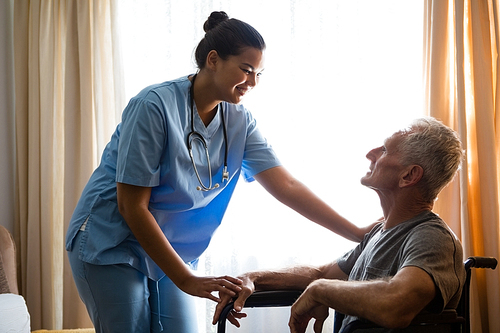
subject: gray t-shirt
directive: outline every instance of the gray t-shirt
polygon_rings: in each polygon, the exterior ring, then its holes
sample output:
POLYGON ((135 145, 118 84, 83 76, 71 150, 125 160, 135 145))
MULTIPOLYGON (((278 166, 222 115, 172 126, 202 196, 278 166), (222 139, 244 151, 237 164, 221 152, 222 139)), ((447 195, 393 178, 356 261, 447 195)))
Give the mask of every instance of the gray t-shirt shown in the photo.
MULTIPOLYGON (((457 308, 466 275, 463 262, 463 252, 461 244, 454 234, 439 216, 430 211, 427 211, 390 229, 384 230, 382 223, 375 226, 358 246, 340 258, 337 262, 342 271, 349 275, 349 280, 364 281, 391 277, 404 267, 413 266, 421 268, 430 275, 436 286, 436 296, 424 310, 438 313, 447 308, 457 308)), ((346 316, 342 328, 350 322, 359 318, 351 316, 346 316)))

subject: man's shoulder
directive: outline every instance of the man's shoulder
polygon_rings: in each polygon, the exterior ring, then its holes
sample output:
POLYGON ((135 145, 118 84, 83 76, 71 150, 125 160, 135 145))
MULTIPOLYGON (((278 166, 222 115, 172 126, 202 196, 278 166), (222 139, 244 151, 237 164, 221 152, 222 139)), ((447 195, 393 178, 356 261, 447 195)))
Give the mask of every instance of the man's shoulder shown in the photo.
POLYGON ((450 233, 454 235, 452 231, 445 222, 440 216, 431 211, 426 211, 400 224, 401 231, 409 234, 422 233, 433 233, 438 231, 441 232, 450 233))
POLYGON ((457 249, 461 248, 461 244, 459 239, 444 221, 437 215, 434 213, 416 224, 413 228, 409 229, 404 244, 405 251, 414 251, 426 253, 429 257, 433 254, 438 257, 442 256, 446 253, 452 254, 457 252, 457 249))
POLYGON ((422 216, 414 222, 415 224, 413 228, 412 228, 410 232, 415 233, 434 233, 443 234, 447 236, 451 236, 453 238, 459 240, 451 229, 442 218, 438 215, 430 211, 422 216))

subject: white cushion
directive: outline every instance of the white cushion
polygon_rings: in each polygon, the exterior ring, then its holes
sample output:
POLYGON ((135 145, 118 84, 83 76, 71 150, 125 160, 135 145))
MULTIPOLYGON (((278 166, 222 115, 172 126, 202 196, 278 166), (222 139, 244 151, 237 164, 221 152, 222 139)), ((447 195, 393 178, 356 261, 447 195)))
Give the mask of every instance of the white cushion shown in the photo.
POLYGON ((0 333, 30 333, 31 329, 30 320, 30 316, 24 298, 19 295, 8 293, 4 294, 0 294, 0 333))

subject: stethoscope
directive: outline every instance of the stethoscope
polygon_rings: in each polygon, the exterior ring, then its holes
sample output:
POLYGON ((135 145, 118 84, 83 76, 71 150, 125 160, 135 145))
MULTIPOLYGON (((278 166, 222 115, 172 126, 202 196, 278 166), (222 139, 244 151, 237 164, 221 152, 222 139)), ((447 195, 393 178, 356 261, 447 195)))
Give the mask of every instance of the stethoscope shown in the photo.
MULTIPOLYGON (((206 142, 202 135, 194 130, 194 86, 196 75, 196 73, 192 78, 190 90, 191 123, 191 131, 188 135, 187 140, 187 144, 189 153, 194 170, 200 184, 200 186, 197 186, 197 190, 204 191, 209 191, 218 188, 220 185, 216 182, 212 187, 212 173, 208 147, 206 142), (194 160, 192 149, 192 144, 194 140, 200 141, 204 148, 208 166, 209 180, 209 185, 207 186, 203 183, 201 179, 194 160)), ((220 113, 222 122, 224 138, 225 153, 224 158, 224 166, 222 174, 222 182, 229 180, 229 173, 227 170, 227 165, 228 145, 226 129, 224 116, 223 111, 223 105, 224 104, 220 103, 220 113)))

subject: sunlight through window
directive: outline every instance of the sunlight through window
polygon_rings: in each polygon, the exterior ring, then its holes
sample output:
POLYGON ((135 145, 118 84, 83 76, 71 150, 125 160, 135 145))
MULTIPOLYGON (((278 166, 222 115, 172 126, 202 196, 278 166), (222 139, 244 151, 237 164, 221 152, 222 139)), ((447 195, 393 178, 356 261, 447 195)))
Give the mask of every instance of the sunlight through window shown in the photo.
MULTIPOLYGON (((386 137, 423 114, 422 73, 423 1, 382 0, 378 1, 313 0, 201 1, 128 0, 119 3, 121 40, 125 70, 125 81, 127 101, 148 85, 172 79, 196 72, 193 55, 196 45, 203 36, 202 25, 212 10, 221 10, 254 26, 267 41, 266 67, 259 86, 243 102, 257 120, 260 128, 274 148, 286 168, 341 214, 359 225, 367 225, 382 216, 376 193, 360 185, 359 179, 368 171, 369 163, 365 156, 370 149, 381 145, 386 137)), ((249 184, 241 180, 223 222, 207 252, 200 262, 199 273, 209 275, 237 275, 248 270, 281 267, 297 263, 318 264, 333 260, 355 245, 308 221, 279 203, 254 182, 249 184)), ((216 332, 210 323, 214 306, 203 300, 200 304, 200 327, 207 332, 216 332)), ((249 323, 264 320, 260 315, 247 320, 238 332, 260 331, 249 323)), ((285 313, 284 328, 286 333, 288 317, 285 313)), ((330 321, 324 331, 332 331, 330 321)))

